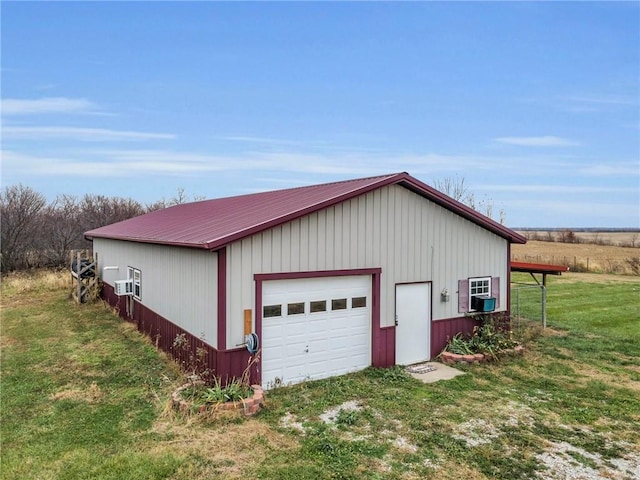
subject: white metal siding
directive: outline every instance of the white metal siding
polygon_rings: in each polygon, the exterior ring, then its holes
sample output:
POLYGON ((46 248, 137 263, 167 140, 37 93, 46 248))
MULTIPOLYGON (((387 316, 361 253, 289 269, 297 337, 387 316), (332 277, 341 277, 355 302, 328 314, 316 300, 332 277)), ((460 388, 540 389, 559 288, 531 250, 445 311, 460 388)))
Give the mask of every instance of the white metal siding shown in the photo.
POLYGON ((95 238, 93 242, 94 251, 98 253, 99 269, 108 266, 118 266, 119 270, 107 270, 103 272, 103 280, 113 287, 113 281, 127 278, 127 267, 135 267, 142 271, 142 304, 210 345, 217 347, 217 253, 208 251, 158 245, 129 242, 95 238))
MULTIPOLYGON (((241 344, 243 336, 243 310, 253 308, 255 291, 253 274, 262 273, 334 270, 381 267, 381 326, 394 325, 395 283, 432 281, 434 320, 458 316, 456 297, 458 280, 479 276, 502 277, 500 297, 506 299, 508 283, 506 279, 508 265, 506 240, 398 185, 391 185, 236 242, 229 246, 227 257, 227 345, 241 344), (444 303, 440 301, 440 293, 445 287, 449 290, 451 301, 444 303)), ((501 300, 500 308, 505 309, 506 301, 501 300)))

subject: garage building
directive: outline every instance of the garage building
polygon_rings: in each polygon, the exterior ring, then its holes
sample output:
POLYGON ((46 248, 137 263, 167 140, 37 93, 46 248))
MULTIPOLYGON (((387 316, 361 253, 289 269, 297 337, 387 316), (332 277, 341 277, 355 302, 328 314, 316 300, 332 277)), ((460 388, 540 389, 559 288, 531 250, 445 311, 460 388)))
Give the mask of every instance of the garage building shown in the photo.
POLYGON ((487 298, 494 312, 509 312, 510 243, 526 243, 524 237, 447 196, 404 172, 389 175, 182 204, 86 232, 98 257, 105 298, 165 350, 182 359, 198 350, 203 365, 224 380, 242 374, 250 355, 245 346, 247 333, 256 333, 262 353, 252 377, 266 387, 334 376, 372 366, 384 367, 428 360, 438 355, 449 338, 459 332, 468 332, 476 325, 479 301, 487 298), (115 294, 126 280, 131 292, 129 296, 115 294))

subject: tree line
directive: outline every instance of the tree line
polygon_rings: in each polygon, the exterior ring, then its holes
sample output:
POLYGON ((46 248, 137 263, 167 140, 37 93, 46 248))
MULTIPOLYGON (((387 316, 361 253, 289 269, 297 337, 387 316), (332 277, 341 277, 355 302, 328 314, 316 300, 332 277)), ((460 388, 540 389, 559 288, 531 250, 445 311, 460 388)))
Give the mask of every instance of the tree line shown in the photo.
POLYGON ((90 249, 92 243, 84 238, 84 232, 156 210, 202 198, 188 198, 183 189, 179 189, 176 196, 168 200, 163 199, 146 205, 130 198, 88 194, 77 196, 62 194, 49 203, 44 195, 25 185, 19 184, 4 187, 0 193, 0 256, 2 273, 33 268, 66 266, 69 262, 71 250, 90 249))

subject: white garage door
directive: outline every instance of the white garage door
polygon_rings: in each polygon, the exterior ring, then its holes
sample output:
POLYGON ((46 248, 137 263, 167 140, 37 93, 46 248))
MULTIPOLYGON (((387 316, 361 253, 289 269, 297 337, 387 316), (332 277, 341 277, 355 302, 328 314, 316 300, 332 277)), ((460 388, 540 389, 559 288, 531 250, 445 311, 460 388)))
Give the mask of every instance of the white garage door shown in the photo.
POLYGON ((319 379, 364 369, 371 364, 371 276, 344 276, 301 279, 264 281, 263 287, 262 354, 262 384, 266 388, 281 384, 291 384, 310 379, 319 379))

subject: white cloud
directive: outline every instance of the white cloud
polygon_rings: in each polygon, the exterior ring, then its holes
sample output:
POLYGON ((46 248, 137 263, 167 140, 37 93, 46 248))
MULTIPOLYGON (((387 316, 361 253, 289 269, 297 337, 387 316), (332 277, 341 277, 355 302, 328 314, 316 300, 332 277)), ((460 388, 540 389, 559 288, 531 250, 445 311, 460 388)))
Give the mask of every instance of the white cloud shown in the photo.
POLYGON ((614 187, 589 186, 575 185, 559 185, 525 184, 491 185, 485 184, 474 186, 474 190, 488 191, 520 192, 547 193, 569 194, 582 193, 634 193, 638 191, 636 188, 614 187))
POLYGON ((68 175, 92 177, 123 177, 144 173, 148 175, 182 174, 191 175, 216 171, 249 171, 266 173, 320 175, 363 176, 391 173, 406 170, 414 174, 437 172, 451 167, 450 158, 435 155, 415 156, 372 157, 352 154, 331 155, 283 153, 267 153, 255 152, 240 156, 208 155, 180 151, 135 149, 123 150, 98 149, 76 151, 50 156, 29 155, 11 151, 2 152, 3 169, 37 175, 68 175))
POLYGON ((297 141, 265 137, 239 136, 227 136, 225 137, 219 137, 223 140, 231 141, 235 142, 252 143, 256 143, 272 145, 302 145, 302 143, 297 141))
POLYGON ((86 113, 95 110, 96 106, 93 102, 80 98, 52 97, 46 97, 38 99, 2 99, 0 104, 1 106, 1 111, 3 115, 25 115, 36 114, 59 113, 86 113))
MULTIPOLYGON (((53 150, 49 148, 44 154, 9 151, 3 153, 3 169, 5 173, 14 172, 24 175, 81 176, 89 178, 108 177, 129 177, 137 175, 154 176, 180 175, 194 177, 207 175, 213 172, 240 172, 253 178, 282 178, 289 185, 289 179, 298 178, 297 183, 319 183, 326 179, 370 176, 405 171, 430 183, 436 178, 455 175, 469 176, 475 190, 569 193, 591 193, 619 191, 608 186, 552 186, 543 183, 520 186, 517 182, 540 175, 547 175, 550 168, 559 174, 583 174, 576 162, 563 162, 553 156, 513 157, 424 154, 374 154, 346 152, 296 153, 289 151, 267 153, 259 151, 219 155, 166 149, 108 148, 90 148, 53 150), (480 173, 493 185, 477 185, 479 178, 474 173, 480 173), (510 174, 512 183, 501 183, 500 176, 510 174)), ((111 132, 115 134, 129 133, 136 139, 148 139, 150 134, 136 132, 111 132)), ((589 170, 597 167, 584 167, 586 174, 592 174, 589 170)), ((624 164, 631 171, 632 166, 624 164)))
POLYGON ((43 139, 60 138, 69 139, 86 142, 124 140, 174 139, 176 136, 172 134, 115 130, 96 128, 68 127, 60 126, 40 126, 32 127, 10 126, 3 126, 2 133, 5 139, 9 138, 34 139, 38 140, 43 139))
POLYGON ((640 176, 640 164, 629 162, 630 163, 604 164, 592 165, 580 168, 578 171, 580 174, 592 176, 640 176))
POLYGON ((495 142, 511 145, 535 147, 559 147, 580 145, 580 143, 565 138, 554 136, 533 136, 531 137, 499 137, 494 139, 495 142))
POLYGON ((405 154, 376 156, 343 152, 329 155, 313 154, 252 152, 241 155, 209 155, 197 153, 152 149, 90 149, 57 153, 57 157, 30 155, 7 151, 3 153, 3 167, 37 175, 73 175, 90 177, 109 176, 124 177, 141 173, 149 175, 163 175, 171 173, 189 175, 217 171, 238 172, 250 171, 265 174, 294 174, 307 177, 320 175, 359 176, 368 176, 406 171, 413 175, 436 176, 468 171, 468 169, 520 168, 511 164, 511 160, 430 154, 422 155, 405 154))
POLYGON ((92 178, 111 177, 130 177, 140 175, 150 176, 157 175, 195 175, 216 171, 233 170, 234 159, 223 157, 208 157, 193 155, 159 153, 155 155, 153 151, 142 151, 139 155, 125 151, 104 152, 100 155, 83 152, 79 153, 82 158, 76 158, 28 155, 11 151, 1 151, 1 157, 4 171, 33 175, 60 176, 72 176, 92 178))
POLYGON ((633 106, 638 106, 639 102, 637 97, 620 95, 605 95, 595 95, 573 96, 565 96, 564 99, 568 101, 582 104, 599 105, 610 105, 633 106))

